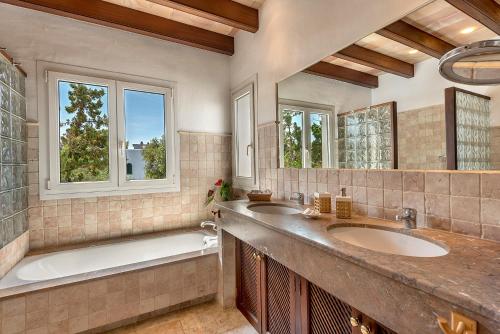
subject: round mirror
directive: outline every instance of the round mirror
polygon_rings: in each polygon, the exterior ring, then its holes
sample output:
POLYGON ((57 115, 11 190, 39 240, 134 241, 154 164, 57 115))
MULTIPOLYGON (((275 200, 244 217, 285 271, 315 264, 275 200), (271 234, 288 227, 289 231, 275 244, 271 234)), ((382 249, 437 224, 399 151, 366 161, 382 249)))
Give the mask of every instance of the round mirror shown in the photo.
POLYGON ((448 80, 459 83, 475 85, 491 85, 500 83, 500 40, 485 40, 468 45, 456 48, 448 52, 440 59, 439 68, 441 75, 448 80))

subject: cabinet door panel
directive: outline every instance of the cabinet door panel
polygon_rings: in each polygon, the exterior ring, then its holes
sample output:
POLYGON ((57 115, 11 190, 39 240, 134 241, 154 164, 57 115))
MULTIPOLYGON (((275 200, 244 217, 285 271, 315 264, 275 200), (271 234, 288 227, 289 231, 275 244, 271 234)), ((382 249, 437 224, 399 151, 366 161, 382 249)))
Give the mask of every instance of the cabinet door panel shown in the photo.
POLYGON ((309 282, 308 286, 309 304, 309 334, 349 334, 353 333, 353 328, 350 323, 350 317, 352 313, 352 308, 347 304, 315 285, 309 282))
POLYGON ((286 267, 269 257, 266 260, 266 303, 266 326, 265 330, 269 333, 274 334, 295 334, 295 278, 295 274, 286 267))
POLYGON ((257 267, 257 262, 254 256, 256 250, 252 247, 244 242, 238 241, 237 246, 236 258, 237 262, 236 266, 237 282, 237 307, 255 328, 260 332, 260 326, 259 322, 260 314, 260 298, 258 294, 260 285, 258 276, 260 271, 257 267))

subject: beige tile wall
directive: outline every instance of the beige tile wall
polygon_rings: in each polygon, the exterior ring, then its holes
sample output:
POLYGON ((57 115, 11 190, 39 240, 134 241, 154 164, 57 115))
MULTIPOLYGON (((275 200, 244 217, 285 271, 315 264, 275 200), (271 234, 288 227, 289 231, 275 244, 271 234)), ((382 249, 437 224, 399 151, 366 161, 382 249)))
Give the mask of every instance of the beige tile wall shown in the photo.
POLYGON ((419 226, 433 228, 493 240, 500 241, 500 173, 490 172, 426 171, 398 170, 346 170, 324 169, 276 169, 276 153, 270 153, 277 150, 275 124, 268 124, 259 128, 259 142, 260 146, 259 157, 260 187, 272 190, 276 198, 283 199, 288 198, 292 192, 303 192, 310 201, 314 191, 329 191, 333 196, 337 195, 342 187, 347 188, 347 194, 353 198, 353 206, 356 213, 373 217, 393 220, 402 207, 416 208, 418 213, 417 222, 419 226))
POLYGON ((491 127, 490 130, 490 153, 491 169, 498 170, 500 170, 500 126, 496 126, 498 127, 491 127))
POLYGON ((41 201, 39 197, 38 158, 38 125, 28 124, 29 216, 30 248, 35 249, 95 240, 98 240, 199 225, 201 220, 209 217, 209 211, 204 205, 207 192, 218 178, 231 179, 231 136, 225 135, 181 132, 180 137, 181 191, 174 193, 158 193, 152 194, 68 199, 41 201))
POLYGON ((22 259, 29 249, 29 231, 27 231, 8 244, 4 247, 0 249, 0 279, 18 262, 22 259))
POLYGON ((40 291, 5 299, 0 301, 0 333, 4 334, 67 333, 76 333, 118 322, 206 296, 214 296, 217 290, 217 255, 213 254, 179 262, 160 266, 150 269, 120 274, 112 277, 79 283, 73 285, 40 291))
POLYGON ((445 118, 444 105, 435 105, 398 113, 398 163, 400 169, 432 169, 437 170, 446 168, 446 158, 439 159, 438 156, 446 156, 445 118))

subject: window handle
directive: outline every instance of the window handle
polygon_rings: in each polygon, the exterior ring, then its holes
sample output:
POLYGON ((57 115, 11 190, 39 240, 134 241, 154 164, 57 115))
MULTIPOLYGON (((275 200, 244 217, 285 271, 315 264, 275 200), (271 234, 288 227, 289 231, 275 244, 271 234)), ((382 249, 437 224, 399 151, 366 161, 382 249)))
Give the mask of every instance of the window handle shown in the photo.
POLYGON ((254 145, 250 144, 248 146, 247 144, 246 151, 246 155, 249 156, 249 148, 253 148, 253 146, 254 145))
POLYGON ((121 140, 123 141, 120 141, 120 154, 123 156, 125 156, 126 145, 125 141, 121 140))

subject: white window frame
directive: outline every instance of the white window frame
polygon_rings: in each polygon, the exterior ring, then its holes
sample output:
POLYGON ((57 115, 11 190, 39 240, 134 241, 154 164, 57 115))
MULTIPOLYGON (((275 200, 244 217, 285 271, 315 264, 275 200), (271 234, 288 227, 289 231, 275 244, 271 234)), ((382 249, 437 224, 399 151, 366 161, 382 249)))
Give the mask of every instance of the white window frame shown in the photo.
POLYGON ((49 118, 49 140, 50 178, 47 187, 57 193, 69 193, 81 191, 102 190, 111 189, 118 186, 117 171, 113 166, 117 166, 116 106, 116 85, 115 81, 101 78, 50 71, 48 75, 49 118), (98 181, 71 183, 61 183, 60 178, 60 148, 59 146, 60 136, 59 84, 60 81, 88 84, 100 86, 106 86, 108 89, 108 114, 109 122, 108 126, 109 136, 109 181, 98 181))
POLYGON ((162 188, 167 186, 173 182, 175 171, 175 163, 174 158, 175 154, 174 141, 174 134, 170 131, 169 127, 174 121, 171 103, 172 101, 172 89, 164 87, 157 87, 148 85, 119 81, 116 86, 117 92, 117 114, 118 136, 118 148, 119 152, 118 157, 119 168, 118 169, 119 173, 118 184, 121 189, 133 189, 138 187, 143 188, 162 188), (164 119, 166 154, 166 179, 144 180, 127 180, 126 159, 126 133, 124 96, 125 90, 130 90, 143 92, 160 94, 164 96, 164 100, 165 112, 164 119))
POLYGON ((323 143, 327 144, 322 146, 322 157, 327 157, 322 159, 322 168, 332 168, 334 165, 333 156, 334 158, 333 146, 332 144, 334 140, 334 107, 332 106, 325 105, 293 100, 279 99, 278 103, 279 125, 279 140, 280 168, 284 168, 284 148, 282 122, 283 111, 290 110, 301 112, 303 120, 302 124, 303 128, 302 135, 302 168, 311 168, 310 152, 311 144, 311 133, 310 114, 324 114, 328 116, 328 121, 326 125, 327 131, 322 133, 323 143))
POLYGON ((74 66, 41 61, 37 61, 37 76, 39 127, 39 191, 41 200, 103 196, 123 195, 165 192, 180 192, 180 161, 178 155, 180 142, 175 112, 176 106, 176 83, 160 79, 148 78, 74 66), (60 80, 65 81, 99 85, 108 87, 108 101, 110 166, 109 175, 109 181, 92 182, 60 183, 59 138, 59 98, 58 84, 60 80), (126 163, 121 162, 119 144, 120 138, 124 138, 124 129, 120 124, 124 125, 124 116, 121 112, 117 112, 119 103, 123 104, 123 96, 120 92, 119 88, 125 87, 153 93, 159 92, 165 95, 165 108, 167 164, 167 178, 160 180, 148 180, 126 181, 126 163))
POLYGON ((256 109, 257 103, 257 77, 254 76, 232 91, 231 98, 231 108, 232 130, 233 134, 232 138, 233 156, 233 166, 232 170, 233 186, 240 189, 249 190, 258 189, 257 160, 258 145, 257 140, 257 113, 256 109), (247 94, 250 94, 251 118, 251 125, 252 142, 247 149, 246 153, 251 155, 251 177, 237 177, 238 163, 238 152, 239 148, 238 141, 238 134, 235 104, 236 100, 247 94))

